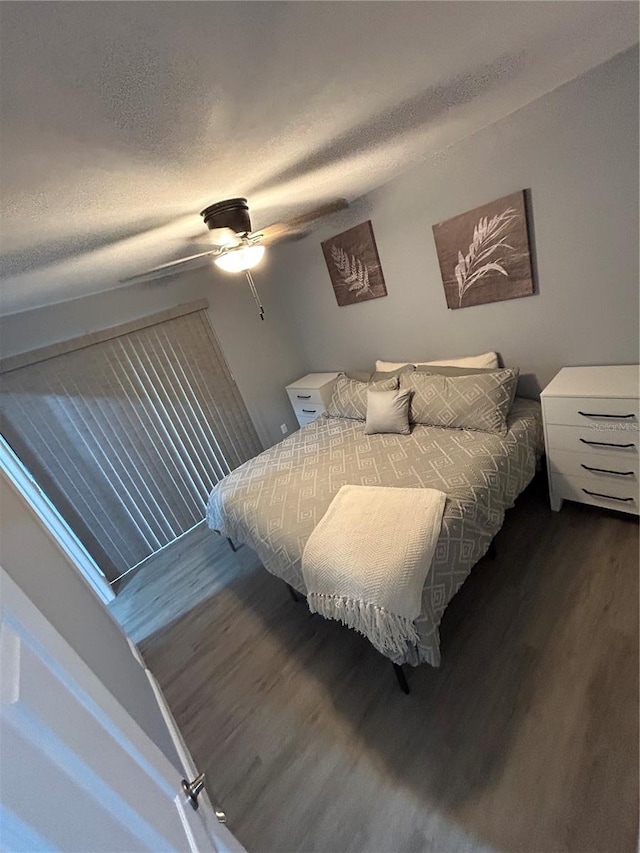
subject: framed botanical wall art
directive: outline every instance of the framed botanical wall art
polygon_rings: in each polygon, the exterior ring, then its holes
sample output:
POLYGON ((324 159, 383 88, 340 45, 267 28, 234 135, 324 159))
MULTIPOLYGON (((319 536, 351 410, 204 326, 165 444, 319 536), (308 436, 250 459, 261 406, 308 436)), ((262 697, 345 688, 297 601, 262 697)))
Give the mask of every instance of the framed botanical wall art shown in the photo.
POLYGON ((479 207, 433 226, 433 231, 447 304, 452 309, 529 296, 534 293, 524 194, 523 190, 479 207))
POLYGON ((343 306, 378 298, 387 295, 386 287, 375 241, 371 221, 367 221, 322 242, 322 248, 338 305, 343 306))

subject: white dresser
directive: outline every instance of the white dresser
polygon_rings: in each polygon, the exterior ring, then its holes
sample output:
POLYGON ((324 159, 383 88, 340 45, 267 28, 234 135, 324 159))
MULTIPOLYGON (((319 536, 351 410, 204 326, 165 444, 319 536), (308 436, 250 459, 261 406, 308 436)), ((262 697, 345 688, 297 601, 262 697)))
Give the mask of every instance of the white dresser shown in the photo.
POLYGON ((335 381, 339 373, 311 373, 285 387, 300 426, 304 426, 314 420, 325 412, 331 398, 335 381))
POLYGON ((639 395, 640 373, 637 365, 563 368, 541 394, 551 506, 557 512, 565 499, 606 507, 637 515, 639 511, 639 395))

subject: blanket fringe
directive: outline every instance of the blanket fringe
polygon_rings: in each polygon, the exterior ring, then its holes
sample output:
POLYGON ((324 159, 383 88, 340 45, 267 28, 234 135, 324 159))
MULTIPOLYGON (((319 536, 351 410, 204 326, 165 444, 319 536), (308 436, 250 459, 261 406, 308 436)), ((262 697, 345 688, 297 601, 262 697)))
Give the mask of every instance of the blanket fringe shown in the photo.
POLYGON ((381 654, 405 654, 409 647, 418 644, 419 637, 413 621, 385 609, 375 604, 345 597, 312 592, 307 595, 308 608, 326 618, 334 619, 366 636, 381 654))

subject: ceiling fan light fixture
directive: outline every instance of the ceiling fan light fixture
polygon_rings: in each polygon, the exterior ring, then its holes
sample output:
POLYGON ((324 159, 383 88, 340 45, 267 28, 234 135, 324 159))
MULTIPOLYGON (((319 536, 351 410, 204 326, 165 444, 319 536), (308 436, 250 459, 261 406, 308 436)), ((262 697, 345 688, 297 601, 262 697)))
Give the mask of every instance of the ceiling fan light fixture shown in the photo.
POLYGON ((233 198, 214 203, 200 212, 209 230, 215 230, 221 228, 230 228, 237 233, 248 233, 252 230, 247 201, 245 198, 233 198))
POLYGON ((260 245, 243 245, 227 251, 214 259, 215 264, 220 268, 227 272, 234 273, 243 272, 251 269, 260 263, 264 255, 265 247, 260 245))

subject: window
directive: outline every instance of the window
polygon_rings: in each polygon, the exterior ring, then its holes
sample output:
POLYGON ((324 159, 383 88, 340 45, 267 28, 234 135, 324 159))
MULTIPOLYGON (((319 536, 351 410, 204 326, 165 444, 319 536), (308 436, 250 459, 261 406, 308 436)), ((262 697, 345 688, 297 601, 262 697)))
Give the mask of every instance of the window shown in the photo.
POLYGON ((92 335, 5 360, 2 364, 3 431, 7 440, 111 582, 198 523, 204 516, 208 492, 222 477, 261 450, 260 443, 207 316, 203 301, 92 335))

